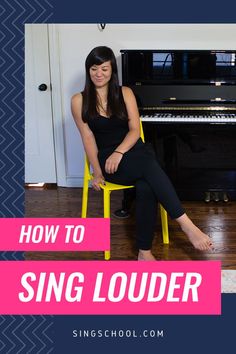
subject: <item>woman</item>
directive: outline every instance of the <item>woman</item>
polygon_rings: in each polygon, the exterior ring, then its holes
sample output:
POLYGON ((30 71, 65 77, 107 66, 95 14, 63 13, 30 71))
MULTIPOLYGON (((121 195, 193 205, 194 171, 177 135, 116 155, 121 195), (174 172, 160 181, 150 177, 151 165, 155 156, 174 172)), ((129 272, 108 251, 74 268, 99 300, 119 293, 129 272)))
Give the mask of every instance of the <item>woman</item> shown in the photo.
POLYGON ((175 219, 194 247, 200 250, 209 250, 213 247, 210 238, 196 227, 188 217, 184 211, 170 181, 157 162, 154 154, 140 139, 140 119, 136 101, 131 88, 119 86, 116 60, 113 52, 109 47, 101 46, 93 49, 89 54, 85 62, 86 70, 86 79, 84 91, 72 96, 72 113, 81 135, 86 153, 93 169, 93 176, 92 185, 95 190, 100 190, 100 184, 104 184, 104 180, 115 183, 128 185, 134 184, 136 188, 136 220, 138 255, 138 260, 155 260, 151 250, 154 233, 157 211, 157 201, 162 204, 172 219, 175 219))

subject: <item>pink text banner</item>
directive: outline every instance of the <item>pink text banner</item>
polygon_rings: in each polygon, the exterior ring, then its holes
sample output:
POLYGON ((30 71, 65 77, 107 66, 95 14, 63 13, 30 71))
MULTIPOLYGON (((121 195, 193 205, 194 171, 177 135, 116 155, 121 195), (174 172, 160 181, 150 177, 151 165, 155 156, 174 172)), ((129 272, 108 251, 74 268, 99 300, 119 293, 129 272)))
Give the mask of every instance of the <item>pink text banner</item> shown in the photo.
POLYGON ((126 261, 13 261, 1 261, 0 266, 0 281, 2 285, 0 295, 0 314, 154 314, 212 314, 217 315, 221 313, 221 267, 219 261, 164 261, 148 262, 126 261))
POLYGON ((3 251, 102 251, 110 249, 110 219, 98 218, 13 218, 2 218, 0 221, 0 250, 3 251))

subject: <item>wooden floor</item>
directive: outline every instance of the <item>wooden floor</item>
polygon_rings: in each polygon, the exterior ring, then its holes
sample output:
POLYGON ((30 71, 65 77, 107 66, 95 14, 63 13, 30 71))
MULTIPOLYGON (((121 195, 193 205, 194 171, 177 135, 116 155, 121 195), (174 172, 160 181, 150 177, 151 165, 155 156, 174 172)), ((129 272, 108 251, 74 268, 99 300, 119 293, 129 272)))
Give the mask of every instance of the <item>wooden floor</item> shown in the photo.
MULTIPOLYGON (((201 229, 212 237, 215 247, 214 251, 207 253, 194 250, 179 228, 176 222, 169 219, 170 245, 163 245, 161 236, 160 217, 158 220, 153 248, 153 252, 158 260, 222 260, 222 269, 236 269, 236 202, 230 202, 226 203, 222 202, 217 203, 213 202, 207 204, 203 202, 182 202, 185 208, 187 213, 190 217, 201 229)), ((82 188, 58 188, 56 189, 26 189, 25 198, 25 217, 80 217, 82 188)), ((135 224, 133 215, 127 219, 116 219, 113 215, 111 218, 111 260, 136 260, 137 256, 137 251, 135 245, 135 224)), ((26 252, 26 258, 33 260, 39 259, 48 260, 99 260, 103 259, 103 252, 26 252)), ((88 217, 102 217, 102 197, 101 193, 90 190, 89 195, 89 208, 88 217)), ((111 210, 113 211, 121 207, 122 192, 117 191, 112 193, 111 202, 111 210)))

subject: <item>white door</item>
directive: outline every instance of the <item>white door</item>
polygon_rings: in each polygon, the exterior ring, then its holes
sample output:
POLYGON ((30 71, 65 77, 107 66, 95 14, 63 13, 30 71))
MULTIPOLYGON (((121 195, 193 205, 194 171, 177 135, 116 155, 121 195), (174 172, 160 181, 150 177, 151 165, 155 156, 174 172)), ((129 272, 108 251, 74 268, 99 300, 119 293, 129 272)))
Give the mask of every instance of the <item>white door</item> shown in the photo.
POLYGON ((48 39, 48 25, 32 24, 25 25, 25 183, 37 183, 41 182, 50 183, 57 183, 56 173, 54 143, 51 92, 50 67, 49 62, 48 39))

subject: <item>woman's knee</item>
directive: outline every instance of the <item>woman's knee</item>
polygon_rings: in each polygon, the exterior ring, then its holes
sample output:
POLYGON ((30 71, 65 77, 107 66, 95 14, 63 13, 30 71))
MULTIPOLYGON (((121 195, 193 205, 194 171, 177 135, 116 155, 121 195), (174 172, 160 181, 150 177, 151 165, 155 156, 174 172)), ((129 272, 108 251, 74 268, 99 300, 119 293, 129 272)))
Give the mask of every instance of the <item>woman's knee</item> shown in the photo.
POLYGON ((148 183, 144 180, 138 180, 135 185, 136 189, 136 198, 147 199, 155 199, 155 197, 153 191, 148 183))

